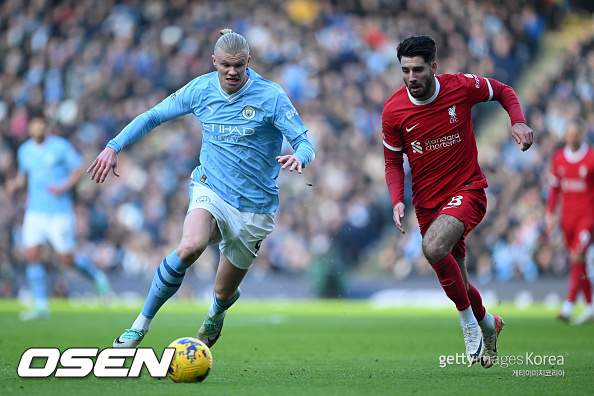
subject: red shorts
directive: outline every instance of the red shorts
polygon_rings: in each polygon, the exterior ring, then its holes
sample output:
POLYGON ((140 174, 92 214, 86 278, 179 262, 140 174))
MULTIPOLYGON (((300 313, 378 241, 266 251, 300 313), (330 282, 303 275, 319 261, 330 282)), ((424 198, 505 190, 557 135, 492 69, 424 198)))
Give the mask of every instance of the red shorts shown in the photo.
POLYGON ((567 248, 571 253, 578 254, 584 254, 592 242, 592 232, 594 229, 594 225, 589 215, 587 218, 569 222, 562 222, 561 226, 565 239, 567 248))
POLYGON ((485 215, 487 206, 487 200, 486 195, 483 189, 469 190, 461 191, 452 196, 446 201, 447 203, 437 208, 431 209, 415 207, 415 211, 418 221, 420 227, 421 235, 424 236, 429 227, 440 214, 445 214, 453 216, 464 223, 465 231, 459 242, 454 247, 451 252, 454 257, 465 257, 465 245, 464 240, 468 233, 476 227, 481 222, 485 215))

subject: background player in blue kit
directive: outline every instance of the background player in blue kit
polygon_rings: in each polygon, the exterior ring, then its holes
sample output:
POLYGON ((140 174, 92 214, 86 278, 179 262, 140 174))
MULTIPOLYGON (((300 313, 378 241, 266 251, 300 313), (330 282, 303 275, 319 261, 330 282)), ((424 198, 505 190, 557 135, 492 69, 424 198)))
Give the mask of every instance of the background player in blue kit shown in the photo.
POLYGON ((48 300, 46 269, 40 260, 42 244, 49 242, 59 256, 64 265, 73 266, 94 283, 98 295, 105 296, 109 290, 108 280, 105 274, 96 268, 93 262, 88 257, 74 254, 76 246, 75 220, 72 191, 84 170, 81 157, 72 145, 64 138, 49 134, 49 127, 43 115, 34 115, 28 124, 28 131, 31 138, 22 144, 18 151, 18 161, 19 171, 16 177, 7 183, 7 190, 12 195, 18 189, 27 185, 27 202, 22 231, 22 243, 25 248, 28 262, 26 269, 26 277, 34 298, 34 308, 20 313, 21 320, 30 320, 46 318, 50 315, 48 300))
POLYGON ((187 268, 199 258, 209 244, 218 244, 221 254, 214 287, 214 300, 197 337, 211 347, 220 336, 226 311, 240 296, 240 285, 256 257, 262 242, 274 227, 274 213, 278 205, 278 188, 275 182, 281 168, 301 172, 315 157, 314 150, 306 135, 307 129, 285 93, 279 85, 264 79, 248 67, 250 59, 248 44, 244 37, 225 28, 214 48, 213 63, 216 70, 193 80, 150 110, 138 116, 113 139, 88 168, 92 180, 103 183, 111 170, 118 177, 117 155, 124 146, 137 140, 162 123, 192 112, 201 122, 203 138, 199 164, 192 173, 190 187, 190 203, 183 227, 183 234, 179 247, 163 260, 156 272, 147 298, 141 312, 130 328, 114 341, 113 347, 136 347, 149 331, 150 324, 158 310, 180 287, 187 268), (296 152, 292 155, 280 155, 284 135, 296 152))

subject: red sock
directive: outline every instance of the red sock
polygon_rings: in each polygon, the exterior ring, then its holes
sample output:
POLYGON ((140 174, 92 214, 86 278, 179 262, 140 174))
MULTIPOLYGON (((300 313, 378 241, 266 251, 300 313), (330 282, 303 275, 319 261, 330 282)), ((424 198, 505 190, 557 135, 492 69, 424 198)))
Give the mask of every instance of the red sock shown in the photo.
POLYGON ((589 305, 592 301, 592 289, 591 282, 588 276, 586 269, 586 265, 583 261, 578 263, 572 263, 572 269, 575 267, 580 267, 576 271, 578 275, 575 275, 578 277, 577 284, 577 289, 583 291, 585 296, 586 301, 589 305))
POLYGON ((438 262, 431 265, 435 271, 442 287, 449 298, 455 303, 456 308, 460 311, 470 307, 470 302, 462 277, 460 269, 456 261, 450 253, 448 255, 438 262))
POLYGON ((583 286, 582 284, 582 289, 585 295, 586 302, 589 304, 593 303, 592 302, 592 284, 588 276, 586 275, 582 280, 583 286))
POLYGON ((575 302, 577 294, 580 289, 582 285, 581 279, 585 274, 585 266, 581 263, 575 263, 575 262, 571 264, 568 283, 568 291, 567 300, 571 302, 575 302))
POLYGON ((480 322, 485 316, 486 310, 482 303, 482 299, 478 290, 471 284, 469 284, 469 289, 468 296, 472 309, 474 315, 476 319, 480 322))

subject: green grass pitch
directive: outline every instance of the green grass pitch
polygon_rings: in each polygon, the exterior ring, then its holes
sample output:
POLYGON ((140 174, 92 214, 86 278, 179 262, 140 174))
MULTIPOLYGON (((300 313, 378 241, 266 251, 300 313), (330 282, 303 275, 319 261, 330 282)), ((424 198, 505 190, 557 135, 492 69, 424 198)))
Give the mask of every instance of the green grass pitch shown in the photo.
MULTIPOLYGON (((490 309, 507 321, 498 343, 500 356, 524 356, 563 355, 564 364, 560 366, 522 364, 485 369, 479 365, 468 367, 454 364, 440 368, 439 356, 462 354, 464 347, 456 309, 400 308, 374 309, 366 301, 251 301, 247 299, 239 302, 229 312, 220 340, 212 349, 214 363, 208 378, 203 383, 177 384, 168 379, 151 378, 146 370, 137 378, 116 379, 96 378, 92 374, 83 379, 47 378, 43 379, 19 378, 16 371, 21 354, 29 347, 56 347, 63 350, 69 347, 110 347, 114 338, 130 325, 140 310, 140 302, 131 306, 115 302, 107 306, 94 305, 89 302, 52 301, 53 317, 46 321, 21 323, 16 316, 22 308, 16 300, 0 300, 0 395, 171 395, 182 394, 235 395, 342 395, 449 394, 592 394, 594 390, 594 324, 571 326, 555 320, 555 312, 538 305, 521 311, 508 304, 490 309), (563 370, 564 376, 546 376, 548 370, 563 370), (519 376, 517 371, 536 370, 534 376, 519 376)), ((158 357, 171 341, 182 336, 195 336, 207 308, 206 302, 170 301, 160 311, 141 346, 156 348, 158 357)))

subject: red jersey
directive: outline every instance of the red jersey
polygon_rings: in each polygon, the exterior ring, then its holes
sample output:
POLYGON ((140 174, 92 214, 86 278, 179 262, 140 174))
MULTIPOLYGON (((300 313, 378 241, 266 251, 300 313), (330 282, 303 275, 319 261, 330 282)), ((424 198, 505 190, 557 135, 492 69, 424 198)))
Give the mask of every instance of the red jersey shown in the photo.
POLYGON ((594 151, 584 143, 579 150, 573 153, 566 147, 557 151, 553 157, 551 167, 549 196, 547 202, 547 213, 554 213, 559 195, 561 196, 561 222, 566 224, 584 221, 594 223, 594 151))
POLYGON ((413 205, 425 208, 436 208, 457 191, 486 188, 488 184, 478 162, 478 152, 471 117, 471 108, 478 103, 497 99, 509 113, 513 124, 524 120, 516 95, 510 87, 495 80, 479 77, 472 74, 457 74, 444 74, 435 76, 436 90, 432 97, 424 101, 419 101, 412 97, 405 85, 400 89, 385 103, 382 116, 383 140, 386 156, 386 177, 394 205, 401 200, 403 188, 403 179, 390 169, 402 167, 400 157, 395 161, 390 157, 398 152, 406 153, 411 168, 413 197, 412 201, 413 205))

